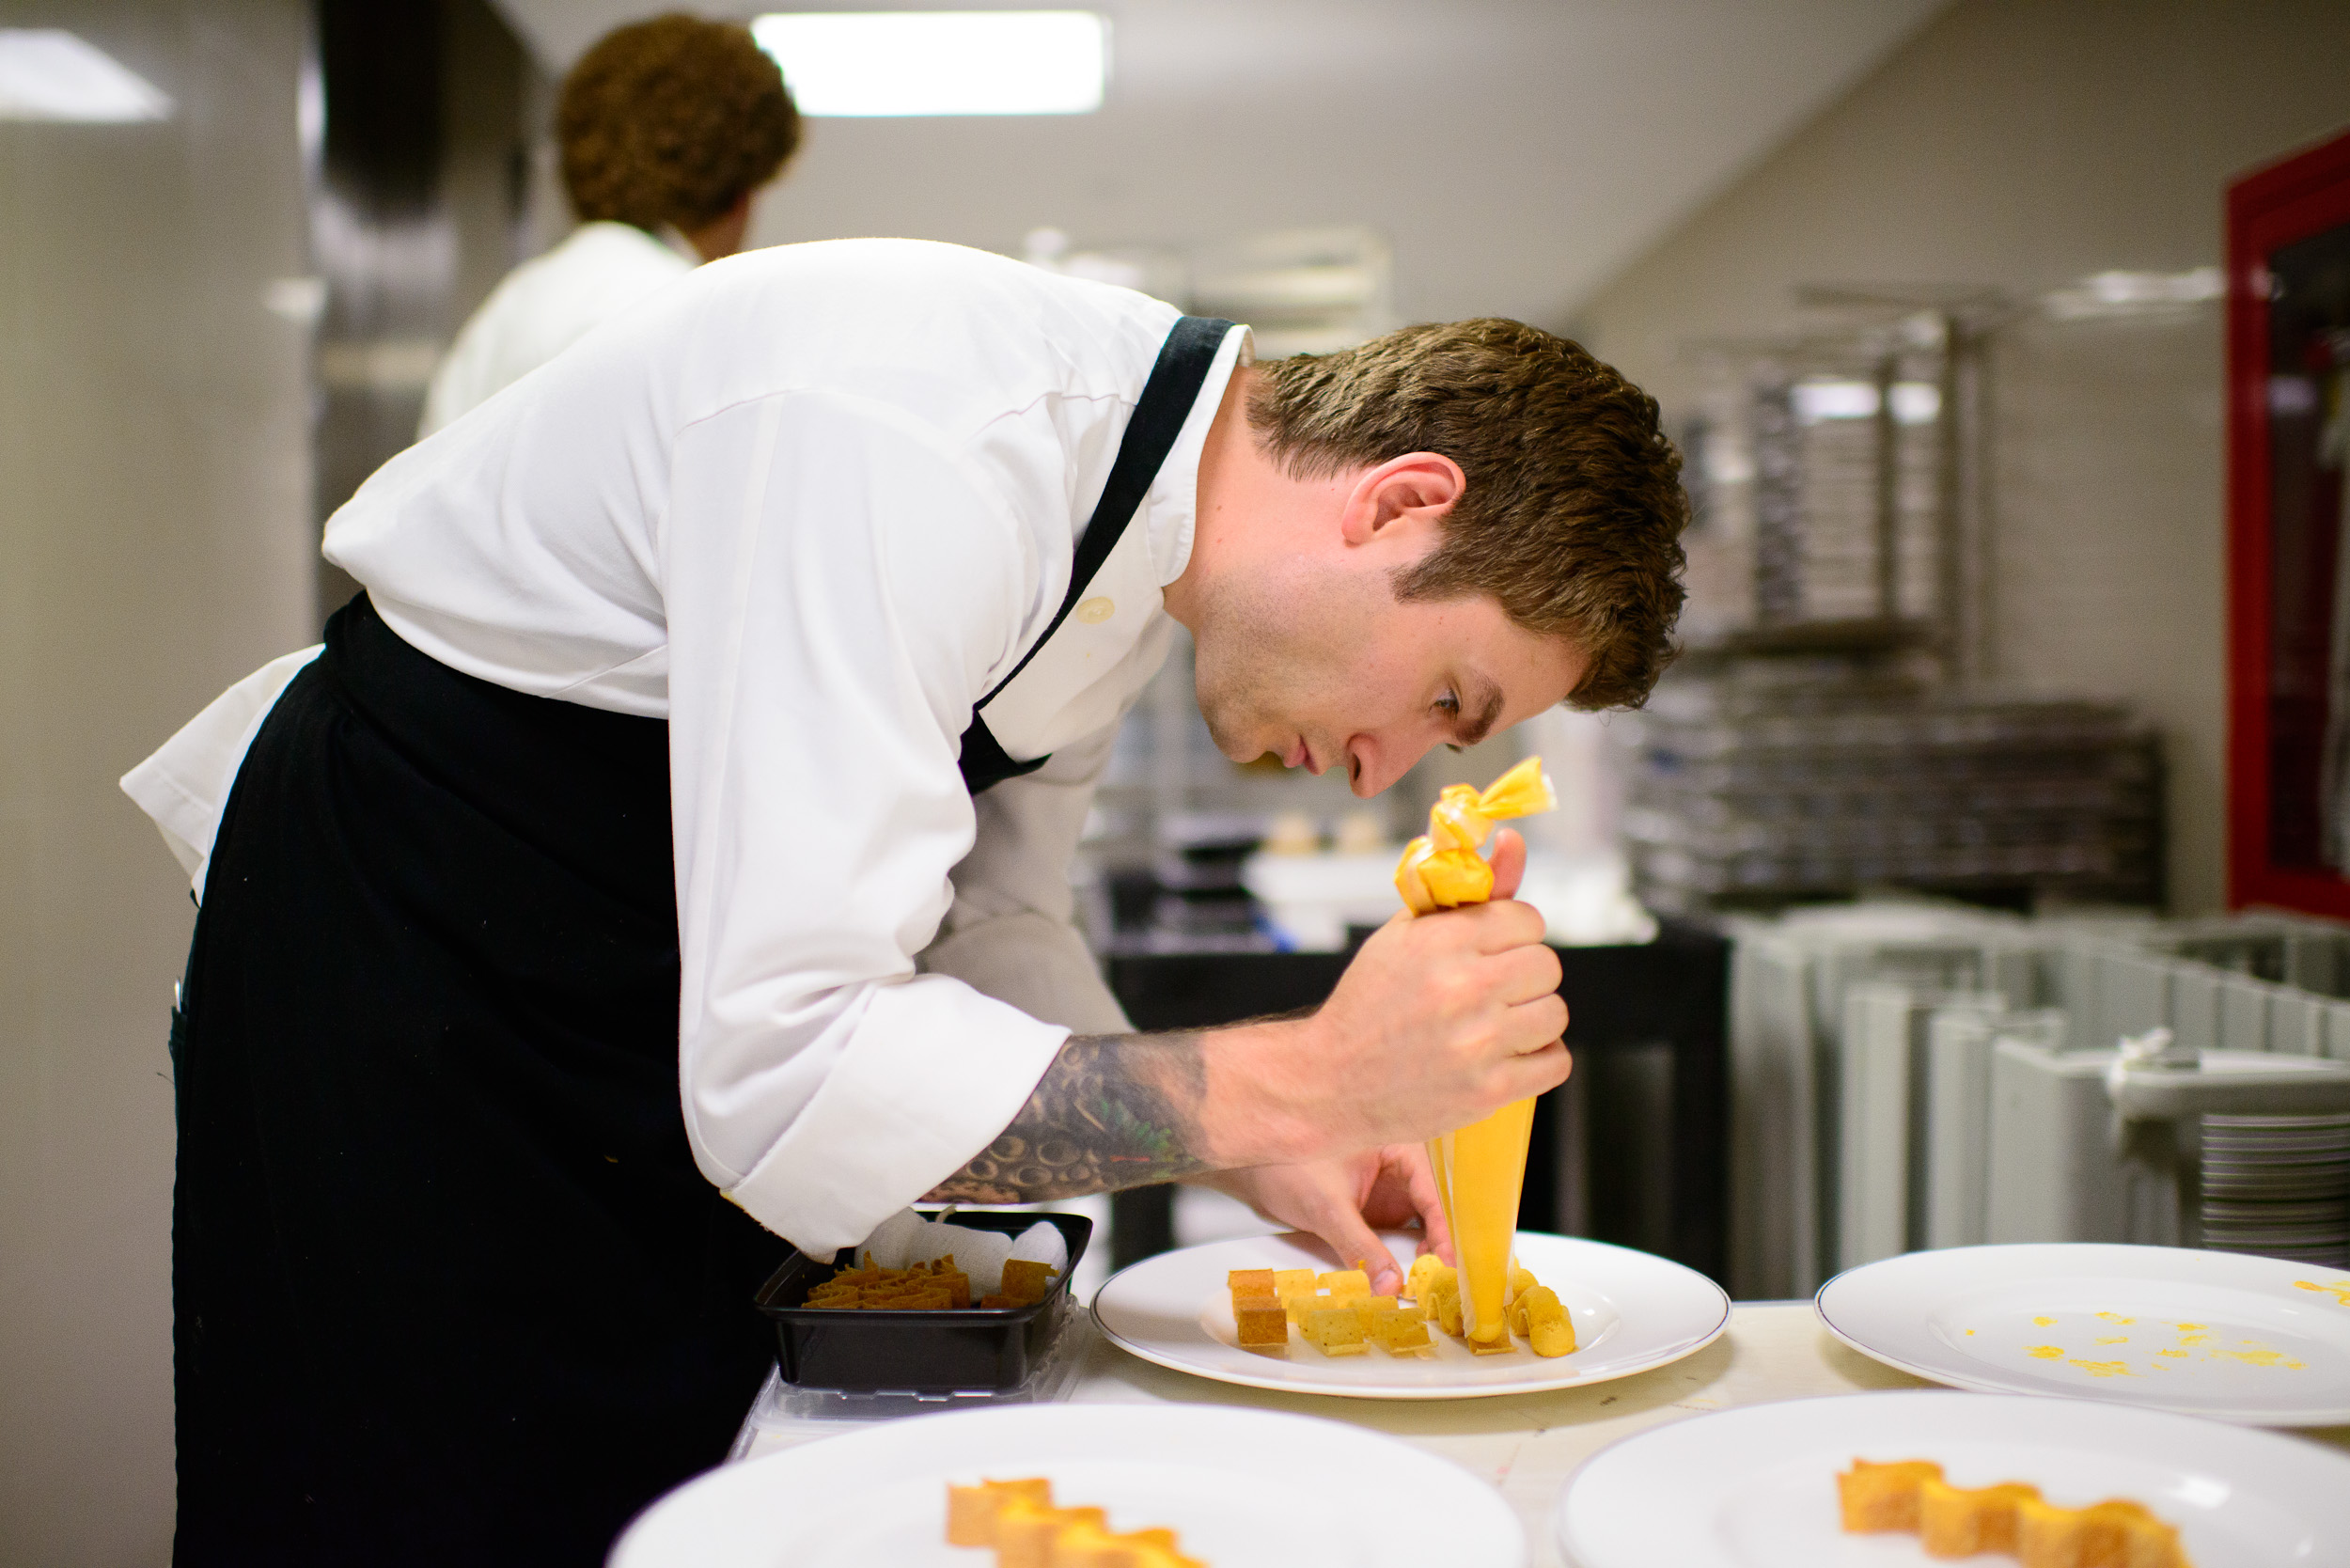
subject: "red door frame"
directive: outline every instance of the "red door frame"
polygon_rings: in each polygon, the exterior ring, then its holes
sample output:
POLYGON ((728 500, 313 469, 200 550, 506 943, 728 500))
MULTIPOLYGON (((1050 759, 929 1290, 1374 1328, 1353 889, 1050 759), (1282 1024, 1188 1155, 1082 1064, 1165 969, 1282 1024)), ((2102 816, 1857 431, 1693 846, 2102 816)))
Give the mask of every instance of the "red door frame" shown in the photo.
POLYGON ((2268 414, 2268 258, 2275 250, 2350 222, 2350 134, 2345 134, 2242 177, 2227 192, 2229 595, 2229 898, 2231 905, 2265 904, 2338 917, 2350 917, 2350 881, 2329 871, 2275 865, 2270 851, 2270 670, 2272 625, 2271 481, 2268 414))

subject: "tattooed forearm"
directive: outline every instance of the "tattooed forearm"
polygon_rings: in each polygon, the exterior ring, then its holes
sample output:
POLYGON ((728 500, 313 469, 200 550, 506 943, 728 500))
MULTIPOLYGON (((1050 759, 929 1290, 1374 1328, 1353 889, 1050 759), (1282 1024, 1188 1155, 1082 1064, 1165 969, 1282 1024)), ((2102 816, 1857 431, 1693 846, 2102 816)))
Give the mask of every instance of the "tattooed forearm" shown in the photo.
POLYGON ((1206 1081, 1199 1035, 1189 1030, 1165 1033, 1070 1038, 1024 1106, 991 1147, 927 1195, 931 1201, 1009 1203, 1053 1200, 1178 1179, 1206 1169, 1199 1119, 1206 1081))

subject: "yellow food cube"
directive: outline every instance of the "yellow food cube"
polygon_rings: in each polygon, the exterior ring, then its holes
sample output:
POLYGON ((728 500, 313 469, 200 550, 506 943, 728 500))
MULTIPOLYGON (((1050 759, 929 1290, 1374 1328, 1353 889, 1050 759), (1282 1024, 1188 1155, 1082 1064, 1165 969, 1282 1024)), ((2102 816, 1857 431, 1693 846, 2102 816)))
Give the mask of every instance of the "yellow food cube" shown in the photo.
POLYGON ((1315 1288, 1316 1275, 1314 1270, 1303 1268, 1273 1270, 1274 1288, 1277 1294, 1285 1296, 1301 1288, 1309 1292, 1315 1288))
POLYGON ((1030 1504, 1050 1509, 1052 1502, 1050 1480, 1036 1478, 999 1482, 984 1480, 969 1487, 948 1484, 947 1542, 953 1545, 994 1545, 995 1538, 995 1524, 1000 1506, 1016 1497, 1030 1504))
POLYGON ((1366 1354, 1368 1348, 1360 1314, 1350 1307, 1332 1307, 1308 1311, 1301 1325, 1301 1331, 1306 1340, 1328 1356, 1349 1356, 1366 1354))
POLYGON ((1363 1318, 1367 1328, 1378 1318, 1402 1313, 1398 1298, 1391 1295, 1375 1295, 1349 1303, 1363 1318))
POLYGON ((1856 1458, 1850 1470, 1838 1474, 1842 1529, 1848 1532, 1896 1530, 1917 1531, 1919 1525, 1919 1490, 1923 1481, 1943 1479, 1942 1466, 1930 1460, 1874 1463, 1856 1458))
POLYGON ((1266 1269, 1228 1270, 1228 1288, 1235 1300, 1244 1296, 1277 1294, 1273 1270, 1266 1269))
POLYGON ((1359 1269, 1324 1272, 1318 1278, 1318 1288, 1327 1293, 1334 1302, 1340 1303, 1369 1298, 1371 1294, 1367 1272, 1359 1269))
POLYGON ((1062 1531, 1073 1525, 1089 1524, 1100 1529, 1105 1526, 1105 1512, 1098 1507, 1053 1508, 1017 1497, 1006 1500, 996 1512, 995 1543, 998 1568, 1051 1568, 1052 1546, 1062 1531))
POLYGON ((1049 1568, 1164 1568, 1185 1560, 1176 1554, 1176 1532, 1163 1528, 1122 1533, 1114 1532, 1102 1526, 1081 1523, 1065 1527, 1052 1544, 1049 1568))

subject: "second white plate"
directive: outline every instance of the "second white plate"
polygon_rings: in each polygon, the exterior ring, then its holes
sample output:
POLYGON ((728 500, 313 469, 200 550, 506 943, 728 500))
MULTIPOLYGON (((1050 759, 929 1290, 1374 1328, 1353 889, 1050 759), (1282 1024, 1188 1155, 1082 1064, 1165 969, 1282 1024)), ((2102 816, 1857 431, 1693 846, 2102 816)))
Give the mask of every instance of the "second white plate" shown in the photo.
MULTIPOLYGON (((1107 1338, 1145 1360, 1214 1380, 1251 1387, 1356 1398, 1449 1399, 1533 1392, 1626 1376, 1684 1357, 1716 1339, 1728 1324, 1730 1300, 1713 1281, 1686 1267, 1646 1253, 1577 1238, 1522 1231, 1516 1240, 1519 1261, 1556 1293, 1573 1316, 1580 1349, 1561 1358, 1537 1358, 1520 1341, 1512 1355, 1481 1356, 1439 1332, 1433 1358, 1393 1357, 1375 1350, 1359 1356, 1331 1358, 1300 1342, 1293 1328, 1286 1360, 1239 1347, 1226 1279, 1230 1269, 1340 1267, 1322 1242, 1297 1234, 1241 1239, 1184 1248, 1146 1259, 1115 1275, 1094 1298, 1093 1315, 1107 1338)), ((1401 1265, 1409 1266, 1417 1238, 1402 1232, 1384 1238, 1401 1265)))
POLYGON ((1086 1403, 1008 1406, 892 1420, 707 1473, 655 1502, 621 1534, 608 1568, 987 1568, 992 1552, 945 1545, 946 1486, 987 1478, 1049 1478, 1059 1504, 1104 1507, 1112 1529, 1174 1528, 1185 1553, 1223 1568, 1293 1568, 1326 1562, 1401 1568, 1452 1561, 1524 1568, 1527 1543, 1514 1513, 1493 1487, 1458 1466, 1391 1437, 1332 1421, 1290 1414, 1199 1405, 1086 1403))
POLYGON ((2057 1395, 2139 1405, 2254 1425, 2311 1426, 2350 1423, 2350 1277, 2280 1260, 2189 1249, 2098 1244, 2030 1244, 1952 1248, 1909 1254, 1852 1269, 1830 1279, 1816 1297, 1817 1312, 1831 1333, 1869 1356, 1917 1375, 1972 1389, 2057 1395))
MULTIPOLYGON (((2337 1563, 2350 1532, 2350 1458, 2302 1439, 2170 1415, 2098 1404, 1936 1391, 1893 1391, 1784 1402, 1701 1416, 1632 1436, 1595 1456, 1562 1488, 1552 1521, 1565 1560, 1585 1568, 1871 1568, 1935 1562, 1910 1533, 1843 1533, 1835 1477, 1856 1459, 1940 1461, 1952 1483, 1971 1487, 2010 1481, 2031 1482, 2059 1506, 2078 1507, 2112 1497, 2132 1497, 2178 1529, 2195 1568, 2280 1568, 2337 1563)), ((2013 1558, 1985 1556, 1966 1561, 2013 1566, 2013 1558)))

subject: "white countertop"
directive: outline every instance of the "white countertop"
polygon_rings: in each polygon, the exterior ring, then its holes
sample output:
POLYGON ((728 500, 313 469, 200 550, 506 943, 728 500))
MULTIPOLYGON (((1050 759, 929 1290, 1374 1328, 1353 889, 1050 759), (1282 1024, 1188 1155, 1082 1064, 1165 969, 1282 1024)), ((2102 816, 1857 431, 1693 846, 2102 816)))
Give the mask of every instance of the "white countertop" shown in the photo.
MULTIPOLYGON (((1293 1394, 1220 1384, 1146 1363, 1107 1343, 1083 1318, 1072 1329, 1089 1338, 1069 1402, 1221 1403, 1289 1411, 1349 1422, 1394 1435, 1484 1478, 1507 1497, 1524 1525, 1536 1568, 1557 1568, 1561 1560, 1547 1525, 1559 1487, 1593 1454, 1620 1439, 1684 1417, 1739 1406, 1868 1390, 1934 1387, 1866 1357, 1830 1338, 1808 1302, 1736 1305, 1723 1338, 1682 1361, 1628 1378, 1547 1393, 1445 1401, 1369 1401, 1293 1394)), ((838 1427, 801 1422, 787 1429, 759 1431, 742 1451, 746 1458, 822 1437, 838 1427)), ((2303 1432, 2306 1437, 2350 1451, 2350 1427, 2303 1432)))

